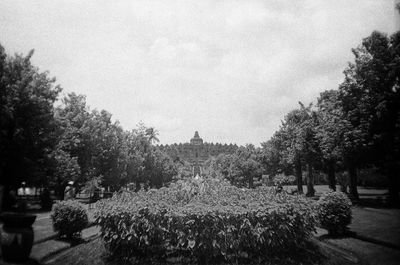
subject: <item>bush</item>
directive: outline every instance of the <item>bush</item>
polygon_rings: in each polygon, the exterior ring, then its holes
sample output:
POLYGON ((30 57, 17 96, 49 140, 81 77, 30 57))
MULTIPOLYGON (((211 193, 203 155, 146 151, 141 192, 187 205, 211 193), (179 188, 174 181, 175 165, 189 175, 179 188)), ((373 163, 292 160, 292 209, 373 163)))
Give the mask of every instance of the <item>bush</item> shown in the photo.
POLYGON ((107 248, 115 256, 126 258, 136 256, 181 257, 192 258, 201 263, 208 259, 214 260, 236 261, 244 258, 272 256, 284 253, 295 253, 295 249, 303 245, 314 230, 314 220, 311 209, 305 199, 301 197, 283 194, 275 195, 273 189, 262 187, 255 189, 240 189, 231 185, 224 180, 212 179, 191 179, 186 181, 179 181, 168 188, 162 188, 158 190, 140 191, 136 193, 125 192, 117 195, 110 199, 99 202, 95 216, 97 224, 101 226, 101 234, 107 248))
POLYGON ((296 179, 295 176, 290 176, 292 175, 287 176, 283 174, 279 174, 273 177, 273 182, 275 186, 291 185, 291 184, 295 183, 296 179))
POLYGON ((71 200, 69 201, 62 201, 56 204, 55 205, 51 217, 53 222, 53 226, 54 230, 58 232, 60 236, 66 236, 68 239, 79 238, 82 230, 88 226, 88 216, 86 211, 80 203, 71 200))
POLYGON ((351 208, 351 202, 349 198, 344 193, 340 192, 333 192, 333 191, 322 195, 319 200, 317 206, 317 216, 320 223, 321 227, 327 229, 329 233, 335 235, 344 233, 346 228, 351 222, 352 215, 351 208))

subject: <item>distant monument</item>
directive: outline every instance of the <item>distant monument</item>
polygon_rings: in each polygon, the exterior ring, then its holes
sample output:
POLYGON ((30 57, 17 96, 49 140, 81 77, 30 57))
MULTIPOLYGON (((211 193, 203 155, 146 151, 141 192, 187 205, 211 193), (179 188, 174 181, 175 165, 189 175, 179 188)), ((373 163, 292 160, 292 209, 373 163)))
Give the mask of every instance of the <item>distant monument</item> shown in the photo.
POLYGON ((195 131, 195 133, 194 137, 190 140, 190 144, 192 149, 192 153, 194 153, 194 161, 192 162, 193 172, 193 176, 200 176, 202 172, 201 173, 202 170, 201 166, 204 161, 203 160, 199 158, 199 154, 202 150, 201 151, 203 144, 203 139, 199 137, 199 135, 198 131, 195 131))
POLYGON ((167 145, 162 145, 158 146, 161 151, 165 152, 175 161, 186 161, 192 165, 192 170, 193 176, 200 176, 204 173, 202 169, 206 160, 213 156, 216 156, 222 153, 230 154, 235 152, 238 147, 236 144, 231 144, 211 143, 203 142, 203 139, 199 135, 198 131, 195 131, 193 138, 191 138, 189 143, 183 143, 167 145))
POLYGON ((195 133, 194 137, 190 140, 190 144, 195 145, 202 145, 203 143, 203 139, 199 137, 199 135, 198 131, 195 131, 195 133))

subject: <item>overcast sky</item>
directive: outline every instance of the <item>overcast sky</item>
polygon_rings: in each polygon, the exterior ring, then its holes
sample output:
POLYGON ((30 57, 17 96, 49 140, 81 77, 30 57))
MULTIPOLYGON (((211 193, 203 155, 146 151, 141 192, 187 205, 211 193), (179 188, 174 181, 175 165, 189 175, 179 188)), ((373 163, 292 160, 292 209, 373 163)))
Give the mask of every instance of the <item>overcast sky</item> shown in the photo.
POLYGON ((336 89, 343 78, 343 71, 352 57, 351 48, 355 47, 374 30, 389 32, 393 29, 393 0, 331 0, 221 1, 215 0, 153 1, 149 0, 139 1, 63 1, 1 0, 0 5, 0 42, 11 55, 16 52, 26 54, 31 48, 36 50, 32 61, 42 70, 48 70, 63 88, 63 93, 75 92, 86 95, 88 104, 93 108, 109 110, 126 130, 134 128, 140 121, 159 130, 161 143, 187 142, 197 129, 204 141, 242 144, 251 143, 256 145, 269 139, 278 128, 284 115, 298 106, 298 100, 307 103, 315 100, 319 93, 326 89, 336 89))

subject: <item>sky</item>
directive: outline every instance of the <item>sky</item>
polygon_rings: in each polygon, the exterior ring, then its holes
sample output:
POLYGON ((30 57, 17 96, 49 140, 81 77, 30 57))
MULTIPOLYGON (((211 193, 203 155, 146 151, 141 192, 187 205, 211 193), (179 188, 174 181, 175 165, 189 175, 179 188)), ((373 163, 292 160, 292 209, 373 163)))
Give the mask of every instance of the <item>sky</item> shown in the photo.
POLYGON ((0 42, 9 54, 20 53, 26 54, 32 49, 36 50, 31 61, 43 71, 48 71, 63 88, 63 95, 73 92, 86 95, 88 105, 93 109, 106 109, 127 130, 133 129, 140 121, 159 130, 160 144, 188 142, 197 130, 204 141, 243 144, 250 143, 257 145, 268 140, 279 127, 285 114, 298 106, 299 101, 307 104, 316 100, 318 94, 327 89, 336 89, 343 80, 343 71, 353 58, 351 51, 374 30, 391 33, 394 28, 394 0, 295 0, 254 0, 232 1, 211 0, 109 1, 97 0, 89 1, 73 0, 63 1, 1 0, 0 5, 0 42))

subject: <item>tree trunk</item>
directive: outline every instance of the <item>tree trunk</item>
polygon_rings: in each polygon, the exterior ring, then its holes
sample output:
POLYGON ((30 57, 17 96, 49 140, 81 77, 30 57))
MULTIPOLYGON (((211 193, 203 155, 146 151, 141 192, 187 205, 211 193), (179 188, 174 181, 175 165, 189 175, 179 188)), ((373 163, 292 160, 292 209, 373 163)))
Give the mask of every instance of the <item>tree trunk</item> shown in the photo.
POLYGON ((313 197, 315 194, 314 186, 314 182, 313 169, 311 164, 309 161, 308 165, 307 180, 307 192, 306 196, 311 197, 313 197))
POLYGON ((295 173, 297 182, 297 186, 298 192, 299 194, 303 194, 303 187, 302 176, 302 172, 301 161, 299 157, 295 162, 295 173))
POLYGON ((135 192, 138 192, 141 188, 141 186, 139 180, 136 180, 135 185, 135 192))
POLYGON ((357 189, 357 170, 354 164, 352 163, 350 163, 348 170, 350 181, 350 195, 352 199, 354 199, 358 200, 359 198, 358 192, 357 189))
POLYGON ((335 162, 333 161, 329 161, 328 164, 328 174, 329 188, 335 191, 336 191, 336 187, 335 170, 335 162))
POLYGON ((389 188, 388 186, 389 192, 389 201, 392 205, 396 206, 400 205, 399 192, 398 173, 400 169, 399 170, 399 165, 397 165, 395 161, 391 161, 385 164, 385 171, 389 181, 389 188))
POLYGON ((389 180, 389 200, 391 204, 396 206, 400 205, 399 192, 397 174, 397 172, 390 172, 388 176, 389 180))
POLYGON ((249 188, 251 189, 254 188, 254 180, 252 175, 250 175, 248 179, 249 184, 249 188))

